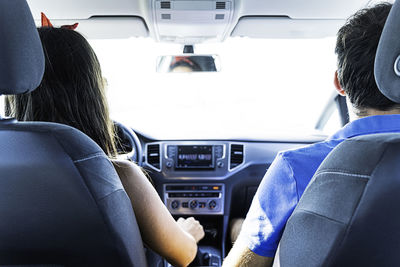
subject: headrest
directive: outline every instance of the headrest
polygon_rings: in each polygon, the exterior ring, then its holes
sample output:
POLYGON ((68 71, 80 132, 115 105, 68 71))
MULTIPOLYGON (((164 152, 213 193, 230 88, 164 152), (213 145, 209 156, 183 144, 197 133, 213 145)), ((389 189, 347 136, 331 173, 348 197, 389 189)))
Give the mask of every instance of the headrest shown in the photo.
POLYGON ((388 98, 394 102, 400 103, 400 27, 400 1, 395 1, 385 25, 378 47, 375 62, 375 77, 379 90, 388 98))
POLYGON ((40 83, 43 76, 45 66, 44 61, 44 56, 41 43, 33 18, 26 0, 1 0, 0 3, 0 88, 0 94, 19 94, 31 91, 37 88, 40 83))

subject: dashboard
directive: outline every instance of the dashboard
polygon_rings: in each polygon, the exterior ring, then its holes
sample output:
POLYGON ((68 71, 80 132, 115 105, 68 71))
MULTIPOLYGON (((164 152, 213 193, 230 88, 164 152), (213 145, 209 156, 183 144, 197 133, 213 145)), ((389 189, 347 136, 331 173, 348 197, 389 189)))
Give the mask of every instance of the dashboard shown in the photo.
MULTIPOLYGON (((278 151, 300 146, 300 144, 221 141, 163 141, 146 143, 144 150, 144 165, 153 180, 160 195, 169 211, 174 215, 222 215, 229 214, 232 191, 237 184, 252 188, 253 192, 261 180, 266 170, 278 151)), ((253 197, 248 195, 247 202, 253 197)))
MULTIPOLYGON (((129 146, 137 152, 130 152, 149 175, 154 186, 170 213, 176 218, 193 216, 203 225, 206 235, 199 243, 199 250, 206 254, 208 259, 215 259, 215 266, 219 266, 232 244, 229 235, 229 222, 234 218, 244 218, 249 208, 255 193, 265 173, 279 151, 293 149, 323 140, 325 136, 311 136, 303 138, 295 137, 291 140, 240 140, 154 140, 138 133, 137 136, 123 139, 136 143, 129 146)), ((131 135, 136 133, 131 130, 123 133, 131 135)), ((170 266, 166 263, 160 266, 170 266)))
POLYGON ((184 140, 148 141, 143 144, 143 166, 150 176, 158 193, 169 211, 175 218, 192 216, 199 220, 205 229, 206 237, 199 243, 199 247, 212 248, 217 259, 224 259, 232 244, 229 235, 229 222, 234 218, 244 218, 249 208, 257 188, 265 173, 279 151, 300 147, 320 140, 316 139, 301 142, 277 141, 214 140, 184 140))

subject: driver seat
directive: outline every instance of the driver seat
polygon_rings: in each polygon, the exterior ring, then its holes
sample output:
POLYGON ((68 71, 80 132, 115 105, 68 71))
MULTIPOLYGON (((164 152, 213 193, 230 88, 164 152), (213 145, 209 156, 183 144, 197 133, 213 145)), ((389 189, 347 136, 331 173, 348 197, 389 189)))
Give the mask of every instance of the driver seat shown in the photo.
MULTIPOLYGON (((275 259, 274 266, 379 266, 398 266, 400 262, 400 135, 391 133, 360 136, 346 140, 336 147, 323 162, 310 182, 292 215, 287 222, 275 259)), ((396 103, 400 103, 400 0, 393 5, 381 37, 377 52, 375 64, 375 77, 380 91, 387 97, 396 103)))
MULTIPOLYGON (((142 240, 130 201, 112 164, 98 145, 80 131, 66 125, 40 122, 18 122, 13 119, 0 119, 0 265, 29 266, 147 266, 142 240)), ((42 46, 29 8, 25 0, 0 0, 0 94, 22 94, 34 90, 40 83, 44 70, 44 58, 42 46)))

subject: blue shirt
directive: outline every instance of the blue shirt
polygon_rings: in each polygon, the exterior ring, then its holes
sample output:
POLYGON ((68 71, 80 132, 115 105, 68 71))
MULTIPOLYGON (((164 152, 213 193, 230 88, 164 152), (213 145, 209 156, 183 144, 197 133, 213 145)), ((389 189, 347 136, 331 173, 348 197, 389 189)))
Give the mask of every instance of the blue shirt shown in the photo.
POLYGON ((310 180, 326 156, 340 143, 345 139, 357 136, 378 133, 385 133, 400 132, 400 115, 380 115, 362 118, 349 123, 325 141, 313 144, 302 148, 280 152, 276 157, 266 173, 260 185, 254 198, 242 228, 241 236, 245 241, 249 249, 260 256, 274 257, 276 251, 285 225, 289 217, 292 213, 310 180))

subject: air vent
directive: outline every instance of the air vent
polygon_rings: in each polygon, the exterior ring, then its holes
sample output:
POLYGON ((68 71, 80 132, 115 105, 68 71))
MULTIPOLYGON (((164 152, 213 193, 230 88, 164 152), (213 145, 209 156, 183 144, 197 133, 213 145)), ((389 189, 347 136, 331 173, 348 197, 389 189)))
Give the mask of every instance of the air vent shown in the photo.
POLYGON ((216 14, 215 17, 216 20, 224 20, 225 16, 224 14, 216 14))
POLYGON ((171 2, 167 1, 162 1, 161 4, 161 9, 170 9, 171 7, 171 2))
POLYGON ((156 145, 148 145, 147 148, 147 163, 152 166, 158 169, 160 169, 160 145, 158 144, 154 144, 156 145))
POLYGON ((243 149, 243 145, 233 144, 231 145, 230 160, 230 168, 232 169, 238 166, 243 163, 244 157, 243 149))
POLYGON ((216 9, 226 9, 226 2, 216 2, 216 9))

